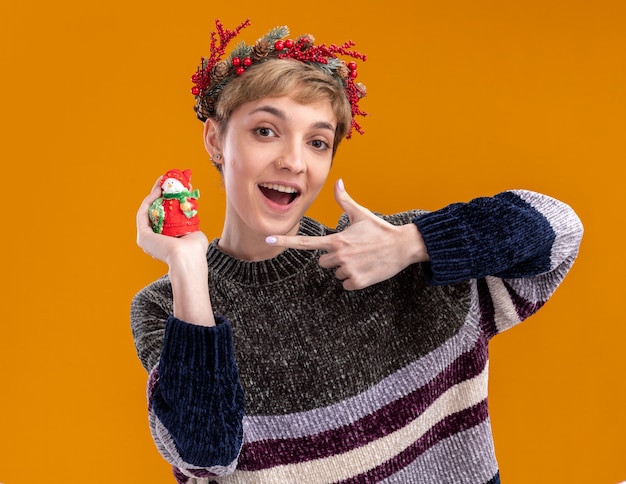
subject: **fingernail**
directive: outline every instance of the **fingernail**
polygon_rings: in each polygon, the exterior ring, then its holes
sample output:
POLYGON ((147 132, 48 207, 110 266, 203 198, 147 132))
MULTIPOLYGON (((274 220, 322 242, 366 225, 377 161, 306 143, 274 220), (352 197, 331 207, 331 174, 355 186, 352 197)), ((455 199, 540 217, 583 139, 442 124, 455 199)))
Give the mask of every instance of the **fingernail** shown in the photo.
POLYGON ((345 191, 344 183, 342 179, 339 179, 337 183, 340 191, 345 191))
POLYGON ((273 236, 267 236, 265 240, 267 244, 273 244, 277 243, 277 238, 273 236))

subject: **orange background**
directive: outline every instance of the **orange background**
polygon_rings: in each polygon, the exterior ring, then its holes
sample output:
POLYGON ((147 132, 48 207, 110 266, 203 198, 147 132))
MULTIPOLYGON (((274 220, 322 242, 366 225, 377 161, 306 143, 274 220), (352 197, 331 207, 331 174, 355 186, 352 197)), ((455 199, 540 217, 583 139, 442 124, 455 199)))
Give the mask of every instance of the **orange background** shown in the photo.
MULTIPOLYGON (((625 288, 623 167, 626 157, 626 4, 621 0, 546 0, 408 1, 360 2, 253 2, 76 0, 3 2, 0 8, 0 95, 4 205, 2 222, 3 316, 0 328, 0 481, 5 484, 45 483, 172 483, 170 471, 153 446, 148 430, 144 390, 146 377, 134 352, 128 321, 129 303, 134 293, 166 270, 135 246, 134 211, 158 175, 170 167, 194 169, 194 186, 201 190, 202 227, 211 238, 220 234, 224 198, 218 177, 209 164, 201 142, 201 124, 193 117, 189 78, 201 56, 206 54, 215 16, 231 28, 249 16, 254 24, 243 34, 248 43, 279 23, 289 25, 294 34, 312 32, 319 42, 339 43, 351 37, 369 58, 360 68, 359 80, 367 84, 368 96, 361 105, 372 114, 361 123, 368 132, 341 146, 330 178, 342 177, 353 198, 374 211, 393 212, 411 208, 436 209, 448 203, 519 187, 545 192, 573 205, 587 228, 578 262, 555 296, 535 318, 497 338, 492 345, 490 401, 497 454, 504 483, 614 483, 626 479, 625 288)), ((332 224, 340 212, 328 187, 310 214, 332 224)))

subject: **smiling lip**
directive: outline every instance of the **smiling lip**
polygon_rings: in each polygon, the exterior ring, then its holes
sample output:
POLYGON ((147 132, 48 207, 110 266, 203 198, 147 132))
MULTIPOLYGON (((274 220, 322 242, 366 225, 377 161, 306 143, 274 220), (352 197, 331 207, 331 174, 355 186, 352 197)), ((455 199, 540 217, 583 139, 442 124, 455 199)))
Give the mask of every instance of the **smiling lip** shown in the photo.
POLYGON ((270 202, 273 206, 277 206, 284 209, 290 206, 300 195, 300 190, 294 186, 277 183, 260 183, 258 186, 265 199, 270 202))

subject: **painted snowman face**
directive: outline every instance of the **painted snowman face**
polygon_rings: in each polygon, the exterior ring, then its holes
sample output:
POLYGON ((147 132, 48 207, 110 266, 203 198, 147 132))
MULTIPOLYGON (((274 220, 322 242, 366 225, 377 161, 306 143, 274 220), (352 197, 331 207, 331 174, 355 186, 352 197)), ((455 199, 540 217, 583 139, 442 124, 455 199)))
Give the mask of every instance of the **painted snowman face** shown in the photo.
POLYGON ((186 187, 178 180, 174 178, 167 178, 162 184, 162 189, 163 193, 171 194, 175 193, 179 193, 186 190, 186 187))

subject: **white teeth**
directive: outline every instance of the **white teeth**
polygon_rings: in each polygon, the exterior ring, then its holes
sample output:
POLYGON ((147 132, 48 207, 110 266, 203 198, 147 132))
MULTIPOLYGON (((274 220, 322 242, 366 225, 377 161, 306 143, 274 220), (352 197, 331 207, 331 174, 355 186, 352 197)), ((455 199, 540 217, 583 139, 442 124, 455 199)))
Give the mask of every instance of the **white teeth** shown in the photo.
POLYGON ((286 193, 298 193, 298 191, 296 188, 275 184, 271 184, 263 183, 259 186, 266 188, 286 193))

